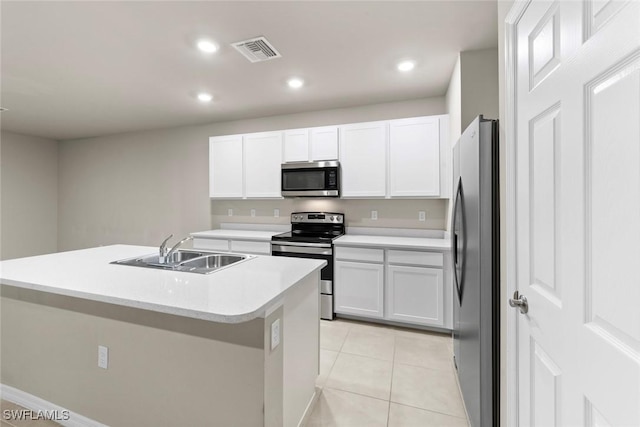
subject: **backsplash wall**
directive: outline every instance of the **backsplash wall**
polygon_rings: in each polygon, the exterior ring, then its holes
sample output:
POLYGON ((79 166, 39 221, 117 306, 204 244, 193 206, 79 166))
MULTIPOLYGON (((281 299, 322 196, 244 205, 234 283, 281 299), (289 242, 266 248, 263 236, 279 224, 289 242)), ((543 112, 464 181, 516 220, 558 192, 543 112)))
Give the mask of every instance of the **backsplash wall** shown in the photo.
POLYGON ((369 199, 311 199, 296 198, 292 199, 264 200, 211 200, 211 229, 219 228, 221 223, 234 223, 290 224, 290 213, 300 211, 323 211, 344 213, 347 227, 382 227, 428 229, 442 230, 446 229, 446 217, 448 206, 448 200, 442 199, 411 200, 369 199), (419 211, 425 211, 426 216, 425 221, 418 221, 419 211), (377 210, 378 220, 371 220, 371 210, 377 210), (274 217, 274 209, 279 209, 279 217, 274 217), (255 209, 255 217, 251 216, 251 209, 255 209), (229 209, 233 209, 233 215, 229 216, 229 209))

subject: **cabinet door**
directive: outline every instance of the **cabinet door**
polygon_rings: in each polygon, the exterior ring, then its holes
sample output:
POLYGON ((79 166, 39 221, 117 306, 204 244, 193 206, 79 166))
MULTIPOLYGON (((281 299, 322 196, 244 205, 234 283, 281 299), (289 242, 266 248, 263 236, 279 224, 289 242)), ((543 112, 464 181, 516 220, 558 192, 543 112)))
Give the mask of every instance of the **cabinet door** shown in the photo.
POLYGON ((389 171, 390 197, 401 197, 440 196, 440 131, 438 118, 421 117, 409 119, 397 120, 390 121, 389 171))
POLYGON ((298 129, 296 130, 289 130, 284 132, 284 162, 292 162, 309 161, 309 131, 306 129, 298 129))
POLYGON ((244 135, 244 142, 245 193, 246 198, 277 198, 281 197, 281 181, 282 139, 282 132, 269 132, 244 135))
POLYGON ((387 139, 387 122, 374 122, 342 126, 340 137, 340 159, 342 167, 342 189, 342 197, 384 197, 386 193, 386 161, 387 139))
POLYGON ((338 160, 338 127, 322 127, 320 128, 315 128, 311 129, 310 150, 310 160, 314 161, 329 160, 338 160))
POLYGON ((335 308, 335 312, 375 318, 382 318, 384 315, 383 309, 384 287, 384 266, 380 264, 336 261, 335 264, 335 281, 334 286, 335 308))
POLYGON ((243 150, 242 137, 238 135, 234 136, 212 137, 209 140, 209 177, 210 197, 215 198, 239 198, 243 197, 243 150))
POLYGON ((418 324, 444 327, 443 269, 389 265, 388 269, 387 306, 387 319, 418 324))

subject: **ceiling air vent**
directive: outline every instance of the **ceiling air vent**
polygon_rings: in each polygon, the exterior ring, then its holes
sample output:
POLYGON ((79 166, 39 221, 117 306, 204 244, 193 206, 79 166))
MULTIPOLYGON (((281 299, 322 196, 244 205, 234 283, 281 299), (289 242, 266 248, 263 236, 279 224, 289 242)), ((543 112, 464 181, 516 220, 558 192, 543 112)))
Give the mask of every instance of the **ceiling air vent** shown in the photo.
POLYGON ((265 37, 258 37, 239 42, 233 43, 231 44, 252 63, 264 61, 281 57, 280 53, 267 41, 265 37))

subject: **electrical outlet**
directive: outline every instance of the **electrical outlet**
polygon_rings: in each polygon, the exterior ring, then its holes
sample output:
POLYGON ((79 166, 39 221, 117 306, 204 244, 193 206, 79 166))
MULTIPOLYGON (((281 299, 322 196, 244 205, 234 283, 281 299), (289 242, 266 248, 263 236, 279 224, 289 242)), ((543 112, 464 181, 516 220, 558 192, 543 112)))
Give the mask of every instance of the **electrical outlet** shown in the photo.
POLYGON ((275 218, 278 218, 280 215, 280 210, 278 209, 274 209, 273 213, 275 218))
POLYGON ((228 211, 228 216, 231 216, 229 217, 233 216, 233 209, 229 208, 228 211))
POLYGON ((280 319, 276 319, 271 325, 271 350, 273 350, 279 345, 280 341, 280 319))
POLYGON ((371 213, 371 220, 377 220, 378 218, 378 211, 376 210, 372 210, 371 213))
POLYGON ((250 213, 252 217, 255 217, 256 215, 256 211, 255 209, 251 209, 250 213))
POLYGON ((425 221, 426 219, 426 212, 424 211, 419 211, 419 221, 425 221))
POLYGON ((105 369, 109 368, 108 367, 108 347, 100 345, 98 347, 98 367, 105 369))

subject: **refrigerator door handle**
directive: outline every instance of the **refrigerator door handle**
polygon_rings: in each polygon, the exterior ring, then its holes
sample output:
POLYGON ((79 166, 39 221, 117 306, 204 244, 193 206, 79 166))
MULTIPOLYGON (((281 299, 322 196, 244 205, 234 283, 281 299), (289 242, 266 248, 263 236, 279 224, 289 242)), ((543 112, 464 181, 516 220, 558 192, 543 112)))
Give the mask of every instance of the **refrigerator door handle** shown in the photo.
POLYGON ((464 217, 464 208, 463 195, 462 178, 459 177, 455 197, 452 219, 452 224, 451 229, 453 233, 452 246, 452 266, 454 278, 454 281, 459 300, 461 303, 464 271, 464 258, 466 246, 465 242, 464 217), (458 218, 458 210, 460 209, 461 218, 458 218), (458 219, 460 220, 460 228, 457 228, 458 219), (459 247, 461 252, 459 257, 459 247), (462 246, 460 249, 460 243, 462 246))

